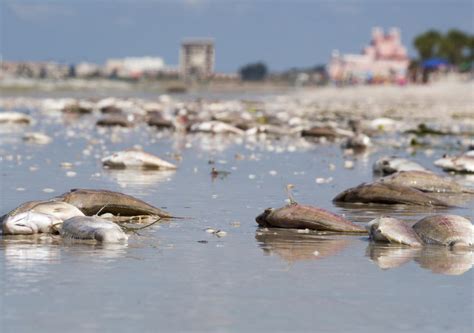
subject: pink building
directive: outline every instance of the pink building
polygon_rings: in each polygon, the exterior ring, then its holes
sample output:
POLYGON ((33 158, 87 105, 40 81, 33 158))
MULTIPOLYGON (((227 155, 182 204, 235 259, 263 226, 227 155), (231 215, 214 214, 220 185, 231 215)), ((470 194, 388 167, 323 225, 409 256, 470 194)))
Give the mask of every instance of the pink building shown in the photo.
POLYGON ((372 39, 370 45, 364 48, 362 54, 350 54, 340 55, 338 51, 334 51, 330 62, 328 66, 328 74, 332 81, 339 82, 384 82, 388 81, 393 82, 405 82, 409 61, 406 49, 401 42, 400 30, 394 28, 390 29, 389 34, 384 34, 383 30, 377 27, 372 30, 372 39))

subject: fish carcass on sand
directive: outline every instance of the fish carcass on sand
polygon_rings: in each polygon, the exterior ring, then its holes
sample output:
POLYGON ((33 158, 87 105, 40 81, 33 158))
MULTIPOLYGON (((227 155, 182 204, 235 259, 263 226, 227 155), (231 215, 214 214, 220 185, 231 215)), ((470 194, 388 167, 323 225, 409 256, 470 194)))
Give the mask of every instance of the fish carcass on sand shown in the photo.
POLYGON ((411 227, 404 222, 394 218, 382 216, 375 219, 369 222, 366 227, 369 231, 369 235, 372 240, 381 242, 385 242, 401 244, 416 247, 423 245, 420 239, 411 227))
POLYGON ((426 244, 435 244, 456 247, 468 247, 473 245, 474 229, 472 222, 462 216, 452 215, 435 215, 426 217, 415 223, 413 226, 415 232, 426 244))
POLYGON ((410 187, 380 182, 375 182, 373 183, 364 183, 356 187, 350 188, 337 195, 332 201, 337 202, 368 203, 385 204, 401 204, 410 205, 433 206, 447 207, 451 205, 416 189, 410 187))
POLYGON ((80 217, 74 217, 64 221, 59 233, 65 238, 88 240, 95 240, 99 242, 106 242, 110 243, 115 242, 123 242, 128 240, 128 237, 118 225, 113 222, 106 220, 96 216, 84 216, 80 217))
POLYGON ((379 179, 379 181, 387 184, 391 184, 412 187, 424 192, 453 193, 474 193, 474 189, 470 189, 462 186, 455 181, 449 178, 440 176, 432 172, 426 171, 400 171, 379 179))
POLYGON ((275 209, 271 208, 267 209, 261 214, 256 217, 256 221, 260 226, 269 227, 307 229, 322 231, 347 232, 366 233, 366 230, 347 220, 342 217, 322 209, 310 206, 293 203, 281 208, 275 209))
POLYGON ((89 189, 74 189, 54 199, 66 202, 75 206, 81 210, 84 214, 89 216, 97 214, 99 212, 106 213, 110 213, 114 215, 127 216, 152 215, 161 217, 162 218, 172 218, 171 214, 132 196, 117 192, 105 190, 89 189))
POLYGON ((411 171, 415 170, 422 171, 426 170, 424 167, 417 163, 404 158, 402 158, 391 156, 384 156, 375 161, 373 167, 373 172, 380 173, 385 175, 393 173, 399 171, 411 171))
POLYGON ((12 216, 8 216, 3 220, 2 227, 4 234, 23 235, 27 235, 41 233, 50 233, 54 231, 54 226, 63 222, 62 220, 57 217, 51 215, 29 211, 26 211, 12 216))
POLYGON ((197 123, 191 126, 191 132, 205 132, 217 134, 235 134, 242 135, 246 132, 241 129, 226 123, 218 121, 209 121, 205 122, 197 123))
POLYGON ((126 150, 124 151, 116 152, 111 155, 104 158, 102 160, 103 165, 110 168, 134 168, 153 169, 172 170, 177 169, 175 165, 164 160, 154 155, 145 152, 140 150, 126 150))
POLYGON ((456 156, 449 156, 445 155, 440 159, 436 160, 434 163, 435 165, 440 167, 445 171, 451 171, 463 173, 474 173, 474 149, 463 154, 456 156))

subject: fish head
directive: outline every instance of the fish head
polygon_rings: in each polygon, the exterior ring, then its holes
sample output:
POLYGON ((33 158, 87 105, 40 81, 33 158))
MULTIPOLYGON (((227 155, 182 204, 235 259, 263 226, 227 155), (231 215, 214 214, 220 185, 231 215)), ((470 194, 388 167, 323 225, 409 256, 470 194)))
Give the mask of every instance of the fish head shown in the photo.
POLYGON ((122 152, 116 152, 111 155, 103 158, 102 161, 103 164, 107 166, 123 164, 124 162, 124 153, 122 152))
POLYGON ((267 224, 267 218, 271 212, 272 213, 274 210, 274 208, 266 208, 263 213, 259 214, 256 218, 256 222, 261 226, 266 226, 267 224))
POLYGON ((30 212, 26 212, 7 217, 3 222, 3 232, 6 234, 21 234, 25 235, 38 233, 38 225, 34 222, 34 218, 30 212))

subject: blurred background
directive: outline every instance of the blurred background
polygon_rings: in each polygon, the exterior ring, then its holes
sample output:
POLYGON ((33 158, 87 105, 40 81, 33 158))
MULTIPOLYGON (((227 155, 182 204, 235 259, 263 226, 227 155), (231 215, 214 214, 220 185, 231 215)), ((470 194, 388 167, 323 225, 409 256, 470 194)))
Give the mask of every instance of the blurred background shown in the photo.
POLYGON ((407 1, 401 0, 379 1, 364 0, 322 1, 315 0, 281 1, 213 1, 209 0, 137 1, 120 0, 116 1, 66 0, 62 1, 6 0, 1 2, 1 62, 0 79, 3 87, 29 86, 32 80, 117 80, 132 83, 153 83, 171 92, 182 92, 193 86, 220 87, 233 87, 245 85, 296 86, 423 83, 442 80, 471 80, 474 55, 473 1, 407 1))

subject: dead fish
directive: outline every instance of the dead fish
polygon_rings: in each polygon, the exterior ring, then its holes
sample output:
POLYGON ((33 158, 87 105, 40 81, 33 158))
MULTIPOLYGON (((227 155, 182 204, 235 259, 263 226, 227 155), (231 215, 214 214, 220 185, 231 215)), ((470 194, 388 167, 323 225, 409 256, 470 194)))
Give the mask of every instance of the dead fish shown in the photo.
POLYGON ((100 210, 101 213, 110 213, 114 215, 127 216, 150 215, 158 216, 164 218, 172 218, 170 214, 139 199, 122 193, 107 190, 85 189, 74 189, 56 198, 56 200, 63 201, 73 205, 80 209, 84 214, 89 216, 97 214, 100 210))
POLYGON ((382 216, 375 219, 369 222, 366 227, 369 231, 369 235, 372 240, 379 242, 384 242, 401 244, 416 247, 422 246, 422 242, 412 228, 404 222, 394 218, 382 216))
POLYGON ((259 125, 248 129, 244 132, 248 135, 269 134, 267 135, 282 136, 294 133, 293 132, 293 130, 289 128, 281 127, 283 126, 270 125, 266 124, 268 125, 259 125))
POLYGON ((241 129, 223 122, 217 121, 206 121, 208 122, 196 123, 191 126, 190 130, 194 132, 205 132, 219 134, 235 134, 242 135, 246 132, 241 129))
POLYGON ((374 163, 373 168, 374 173, 380 173, 385 175, 393 173, 399 171, 412 171, 414 170, 423 171, 427 170, 424 167, 417 163, 404 158, 400 158, 392 156, 385 156, 380 158, 374 163))
POLYGON ((27 235, 41 233, 50 233, 54 230, 54 226, 63 222, 62 220, 57 217, 51 215, 29 211, 6 217, 2 224, 3 234, 22 235, 27 235))
POLYGON ((348 149, 361 150, 365 149, 371 146, 372 145, 370 137, 362 133, 358 133, 354 135, 354 136, 346 138, 341 144, 342 148, 348 149))
POLYGON ((93 110, 92 105, 84 101, 80 101, 82 102, 76 103, 78 102, 66 105, 64 107, 62 110, 63 113, 78 114, 80 115, 93 113, 92 112, 93 110))
POLYGON ((474 228, 471 221, 461 216, 453 215, 435 215, 426 217, 417 222, 412 226, 417 235, 427 244, 432 244, 443 245, 453 247, 468 247, 473 245, 473 238, 474 228))
POLYGON ((124 242, 128 240, 128 237, 118 225, 112 222, 96 216, 83 216, 81 217, 74 217, 64 221, 60 230, 60 234, 65 238, 88 240, 95 240, 99 242, 115 243, 116 242, 124 242))
POLYGON ((98 120, 96 123, 97 126, 109 126, 128 127, 133 127, 134 123, 130 121, 128 117, 126 115, 120 114, 107 114, 107 115, 98 120))
POLYGON ((154 155, 145 152, 140 150, 126 150, 124 151, 116 152, 109 156, 103 158, 101 163, 105 166, 112 168, 134 168, 153 169, 172 170, 177 169, 175 165, 164 160, 154 155))
POLYGON ((427 171, 400 171, 379 179, 379 181, 384 183, 405 186, 412 187, 424 192, 453 193, 474 193, 474 189, 466 188, 454 181, 446 177, 442 177, 431 172, 427 171))
POLYGON ((337 137, 348 137, 352 136, 352 132, 328 126, 316 126, 302 131, 301 134, 304 137, 324 137, 328 138, 333 139, 337 137))
POLYGON ((214 180, 217 178, 223 179, 227 177, 230 173, 229 171, 219 170, 213 167, 210 173, 212 180, 214 180))
POLYGON ((380 182, 376 182, 372 183, 364 183, 356 187, 350 188, 337 195, 332 202, 374 203, 379 204, 397 204, 447 207, 451 205, 416 189, 410 187, 380 182))
POLYGON ((52 140, 52 138, 47 135, 43 133, 37 132, 28 132, 23 135, 23 139, 25 142, 37 144, 49 144, 52 140))
POLYGON ((269 227, 307 229, 322 231, 347 232, 366 233, 366 230, 347 220, 340 216, 319 208, 305 205, 301 205, 296 203, 293 203, 278 209, 268 208, 261 214, 256 217, 256 221, 260 226, 269 227))
POLYGON ((84 214, 76 207, 72 205, 65 202, 57 201, 44 201, 46 202, 41 202, 29 209, 33 212, 41 213, 51 215, 56 217, 63 221, 72 217, 79 216, 84 216, 84 214))
POLYGON ((434 163, 435 165, 441 167, 445 171, 451 171, 465 173, 474 173, 474 151, 470 151, 461 155, 453 156, 444 155, 441 159, 436 160, 434 163))
POLYGON ((146 121, 149 126, 151 126, 155 127, 159 129, 168 128, 173 128, 173 124, 170 120, 166 120, 160 113, 149 113, 148 118, 146 121))
POLYGON ((100 112, 104 114, 122 114, 122 109, 117 107, 113 105, 108 105, 100 108, 100 112))
POLYGON ((31 117, 25 114, 18 112, 0 112, 0 124, 30 124, 32 121, 31 117))
POLYGON ((28 212, 32 212, 44 214, 51 215, 63 221, 66 219, 76 216, 84 216, 84 214, 76 207, 72 205, 65 202, 51 200, 49 201, 32 201, 26 202, 22 204, 5 215, 1 220, 23 213, 28 212))

